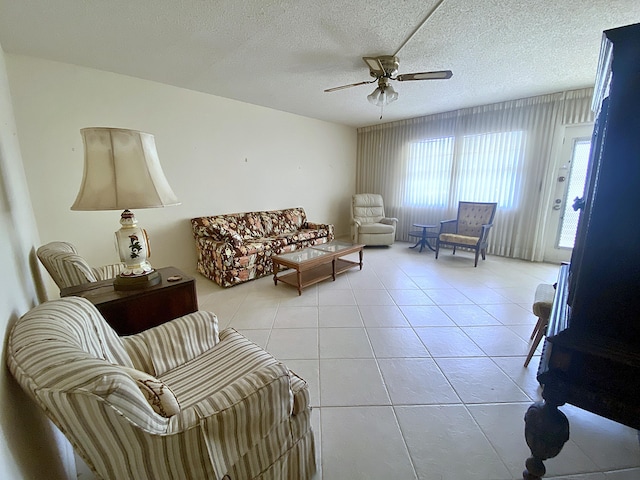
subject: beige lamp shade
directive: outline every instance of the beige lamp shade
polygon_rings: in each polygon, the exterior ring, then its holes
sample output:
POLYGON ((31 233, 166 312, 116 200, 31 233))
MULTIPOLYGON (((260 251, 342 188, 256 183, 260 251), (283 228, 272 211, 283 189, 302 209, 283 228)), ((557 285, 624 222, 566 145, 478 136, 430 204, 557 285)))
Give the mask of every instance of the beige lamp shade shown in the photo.
POLYGON ((160 165, 153 135, 133 130, 101 127, 81 128, 84 145, 84 171, 82 183, 76 199, 70 209, 84 211, 137 209, 169 206, 180 204, 168 183, 160 165))

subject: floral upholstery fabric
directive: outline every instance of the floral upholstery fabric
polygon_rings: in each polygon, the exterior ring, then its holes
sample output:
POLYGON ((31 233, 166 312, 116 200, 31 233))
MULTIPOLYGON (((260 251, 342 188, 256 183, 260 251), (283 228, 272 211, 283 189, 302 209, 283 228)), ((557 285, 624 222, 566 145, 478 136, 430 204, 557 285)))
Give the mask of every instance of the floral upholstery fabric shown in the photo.
POLYGON ((270 256, 328 242, 334 239, 334 225, 308 222, 303 207, 280 210, 238 213, 194 218, 191 221, 198 255, 197 268, 200 273, 224 287, 228 287, 273 273, 270 256))

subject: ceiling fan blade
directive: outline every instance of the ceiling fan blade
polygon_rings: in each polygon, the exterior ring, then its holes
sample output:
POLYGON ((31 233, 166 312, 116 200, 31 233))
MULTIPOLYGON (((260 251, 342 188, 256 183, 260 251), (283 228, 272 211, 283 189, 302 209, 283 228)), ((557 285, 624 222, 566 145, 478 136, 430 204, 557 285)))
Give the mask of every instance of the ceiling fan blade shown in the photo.
POLYGON ((370 84, 375 82, 377 81, 375 78, 374 80, 355 83, 327 89, 324 90, 324 92, 331 92, 343 89, 349 88, 366 84, 370 84))
POLYGON ((442 71, 422 72, 405 74, 401 74, 396 77, 395 80, 402 81, 422 80, 443 79, 450 79, 453 75, 452 71, 448 70, 444 70, 442 71))

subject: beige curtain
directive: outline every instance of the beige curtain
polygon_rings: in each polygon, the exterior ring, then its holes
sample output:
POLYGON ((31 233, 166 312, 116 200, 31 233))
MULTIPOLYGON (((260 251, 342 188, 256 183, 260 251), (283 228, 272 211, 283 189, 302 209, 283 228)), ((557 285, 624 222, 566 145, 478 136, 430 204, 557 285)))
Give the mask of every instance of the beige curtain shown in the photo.
MULTIPOLYGON (((552 192, 554 171, 551 155, 563 125, 587 123, 594 121, 590 107, 593 88, 586 88, 471 108, 358 129, 356 193, 381 193, 384 199, 386 215, 398 218, 398 239, 407 240, 412 223, 434 224, 456 216, 458 201, 498 201, 498 208, 490 238, 489 253, 503 256, 542 261, 544 224, 547 206, 552 192), (422 184, 433 190, 434 186, 432 170, 440 173, 450 171, 447 199, 440 193, 438 202, 414 202, 416 185, 422 184), (421 150, 430 152, 430 167, 419 172, 415 169, 415 158, 421 150), (500 198, 486 198, 489 192, 496 192, 511 188, 512 194, 495 195, 500 198), (469 174, 483 169, 491 172, 491 177, 469 174), (513 168, 500 168, 508 163, 513 168)), ((434 198, 433 191, 425 191, 422 198, 434 198)))

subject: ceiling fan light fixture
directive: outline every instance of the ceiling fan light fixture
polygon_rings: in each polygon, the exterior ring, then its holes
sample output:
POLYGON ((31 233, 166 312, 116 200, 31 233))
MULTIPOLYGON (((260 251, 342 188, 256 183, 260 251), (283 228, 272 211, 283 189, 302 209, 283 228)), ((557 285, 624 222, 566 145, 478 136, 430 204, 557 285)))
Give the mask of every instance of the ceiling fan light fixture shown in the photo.
POLYGON ((369 102, 376 106, 383 106, 393 102, 398 99, 398 93, 389 85, 387 85, 382 87, 378 86, 371 94, 367 96, 369 102))

